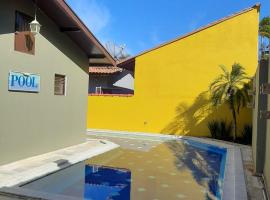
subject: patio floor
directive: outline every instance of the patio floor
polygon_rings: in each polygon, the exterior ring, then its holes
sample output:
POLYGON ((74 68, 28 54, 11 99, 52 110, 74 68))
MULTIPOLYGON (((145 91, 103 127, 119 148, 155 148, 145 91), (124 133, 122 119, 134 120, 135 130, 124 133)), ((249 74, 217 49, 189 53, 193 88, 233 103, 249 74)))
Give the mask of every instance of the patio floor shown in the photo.
MULTIPOLYGON (((14 186, 20 183, 26 182, 35 177, 40 177, 58 170, 62 168, 81 161, 86 159, 113 149, 118 147, 118 145, 108 141, 90 139, 88 142, 78 145, 57 151, 9 164, 4 166, 0 166, 0 187, 8 186, 14 186)), ((264 187, 262 179, 263 178, 253 175, 253 171, 252 150, 250 146, 240 145, 227 142, 224 142, 224 145, 231 145, 239 147, 242 157, 248 199, 253 200, 266 200, 264 193, 264 187)), ((27 199, 34 200, 38 198, 32 198, 25 196, 13 196, 9 193, 9 189, 0 191, 0 199, 6 200, 17 199, 27 199)), ((220 141, 209 139, 203 139, 214 143, 216 142, 220 143, 220 141)), ((43 199, 47 199, 46 195, 43 199)), ((42 197, 37 199, 42 200, 42 197)))
POLYGON ((119 146, 109 141, 101 140, 88 140, 87 142, 66 148, 62 149, 52 152, 29 158, 4 165, 0 166, 0 188, 6 187, 10 187, 25 183, 33 179, 47 175, 58 170, 92 157, 103 153, 111 150, 119 146))

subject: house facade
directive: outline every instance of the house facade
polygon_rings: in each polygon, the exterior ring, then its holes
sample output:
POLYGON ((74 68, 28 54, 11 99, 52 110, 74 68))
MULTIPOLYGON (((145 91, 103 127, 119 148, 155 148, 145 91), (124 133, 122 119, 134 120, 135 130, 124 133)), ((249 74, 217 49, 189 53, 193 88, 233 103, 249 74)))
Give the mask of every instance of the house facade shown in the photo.
POLYGON ((114 60, 66 3, 62 0, 38 1, 36 5, 33 0, 1 0, 0 5, 0 53, 1 57, 0 78, 0 94, 1 98, 0 109, 0 164, 3 164, 77 144, 85 141, 88 87, 88 73, 89 65, 114 65, 114 60), (35 36, 30 32, 29 24, 34 18, 36 9, 36 18, 42 26, 39 34, 35 36))
POLYGON ((122 95, 120 94, 127 95, 133 95, 134 93, 134 72, 129 70, 114 66, 96 66, 98 67, 91 66, 93 67, 89 67, 89 95, 122 95))
POLYGON ((268 197, 270 194, 270 159, 269 161, 270 153, 270 111, 269 113, 270 107, 270 101, 269 97, 270 91, 270 87, 269 83, 270 77, 270 59, 266 60, 262 60, 258 66, 254 80, 253 97, 253 121, 252 144, 252 149, 254 165, 254 173, 263 176, 268 194, 268 197))
MULTIPOLYGON (((87 125, 88 129, 100 129, 136 132, 142 132, 202 136, 209 136, 207 125, 209 121, 222 119, 228 122, 232 120, 231 114, 226 104, 216 109, 210 109, 207 94, 209 89, 209 85, 221 72, 219 65, 225 65, 229 70, 234 63, 240 63, 245 69, 249 77, 254 75, 256 70, 258 58, 258 35, 259 13, 259 4, 238 13, 231 15, 185 35, 128 59, 118 64, 118 67, 129 69, 134 68, 135 77, 134 88, 134 95, 128 98, 120 96, 89 96, 88 101, 88 116, 87 125)), ((252 124, 251 108, 244 108, 238 116, 239 135, 244 124, 252 124)))

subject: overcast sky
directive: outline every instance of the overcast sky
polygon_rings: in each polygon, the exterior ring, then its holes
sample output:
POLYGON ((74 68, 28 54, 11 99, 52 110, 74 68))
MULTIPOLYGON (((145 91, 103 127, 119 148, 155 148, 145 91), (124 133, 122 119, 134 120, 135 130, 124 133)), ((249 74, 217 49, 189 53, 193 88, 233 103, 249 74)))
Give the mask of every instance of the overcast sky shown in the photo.
MULTIPOLYGON (((256 4, 256 0, 174 0, 66 0, 71 7, 84 22, 100 41, 104 44, 109 41, 113 42, 119 45, 126 44, 127 50, 131 56, 167 41, 189 32, 202 26, 241 10, 252 6, 256 4)), ((261 0, 261 17, 270 15, 270 0, 261 0)))

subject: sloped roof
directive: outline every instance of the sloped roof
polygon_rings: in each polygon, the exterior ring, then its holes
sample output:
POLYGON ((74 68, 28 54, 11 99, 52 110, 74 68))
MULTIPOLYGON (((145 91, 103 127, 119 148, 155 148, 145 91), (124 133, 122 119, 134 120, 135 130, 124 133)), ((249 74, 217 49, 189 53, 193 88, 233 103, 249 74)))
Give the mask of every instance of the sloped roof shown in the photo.
POLYGON ((60 31, 65 33, 85 52, 89 59, 89 65, 115 65, 116 61, 93 34, 64 0, 40 0, 35 2, 40 10, 41 10, 56 23, 60 30, 60 31))
POLYGON ((125 65, 131 62, 137 57, 143 55, 147 53, 165 46, 180 40, 190 36, 204 30, 214 26, 228 20, 240 15, 248 12, 254 9, 260 10, 260 4, 255 4, 254 6, 250 7, 239 12, 237 12, 226 17, 222 18, 207 25, 197 29, 191 32, 181 36, 169 41, 159 45, 155 47, 142 52, 134 56, 128 58, 117 63, 117 65, 121 65, 121 67, 125 68, 125 65))
POLYGON ((92 66, 90 67, 89 68, 89 73, 94 74, 113 74, 118 72, 122 72, 123 70, 122 68, 111 66, 102 66, 104 67, 96 66, 92 66))

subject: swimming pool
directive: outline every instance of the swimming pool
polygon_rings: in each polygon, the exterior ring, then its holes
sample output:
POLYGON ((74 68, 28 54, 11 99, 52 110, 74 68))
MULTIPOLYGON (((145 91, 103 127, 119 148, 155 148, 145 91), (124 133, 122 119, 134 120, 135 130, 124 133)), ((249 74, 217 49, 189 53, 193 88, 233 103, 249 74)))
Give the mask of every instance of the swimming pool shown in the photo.
POLYGON ((20 187, 48 193, 64 195, 78 199, 95 200, 127 200, 131 199, 136 200, 158 200, 189 199, 199 200, 200 199, 221 199, 226 158, 226 149, 198 142, 188 139, 167 139, 161 138, 157 139, 145 138, 106 137, 94 135, 90 137, 109 140, 120 145, 120 148, 111 151, 101 155, 69 167, 42 178, 26 184, 20 187))

